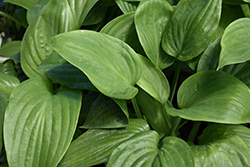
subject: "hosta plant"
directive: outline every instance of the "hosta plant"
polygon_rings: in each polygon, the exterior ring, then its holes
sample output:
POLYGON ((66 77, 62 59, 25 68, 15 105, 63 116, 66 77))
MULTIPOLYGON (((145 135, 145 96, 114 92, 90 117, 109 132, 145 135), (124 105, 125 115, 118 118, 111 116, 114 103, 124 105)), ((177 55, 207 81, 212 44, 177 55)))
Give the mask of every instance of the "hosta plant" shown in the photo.
POLYGON ((167 166, 171 167, 228 166, 250 166, 250 130, 248 126, 250 119, 250 51, 250 18, 249 0, 52 0, 0 0, 1 30, 5 32, 0 49, 0 56, 10 58, 0 64, 0 142, 2 166, 19 167, 81 167, 85 166, 130 167, 156 167, 167 166))

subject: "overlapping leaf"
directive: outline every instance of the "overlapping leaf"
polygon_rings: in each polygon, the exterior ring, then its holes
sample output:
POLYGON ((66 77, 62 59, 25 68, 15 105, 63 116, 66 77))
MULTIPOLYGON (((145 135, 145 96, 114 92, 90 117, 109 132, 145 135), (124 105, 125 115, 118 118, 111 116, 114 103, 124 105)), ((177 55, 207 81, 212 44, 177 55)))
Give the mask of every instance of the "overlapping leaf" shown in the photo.
POLYGON ((0 95, 0 148, 2 151, 3 141, 3 127, 4 119, 4 115, 7 105, 7 101, 5 97, 1 94, 0 95))
POLYGON ((208 46, 210 41, 214 34, 218 26, 220 17, 221 9, 221 0, 181 0, 177 5, 173 13, 172 19, 167 25, 165 33, 163 35, 163 39, 162 46, 165 51, 170 55, 182 61, 187 61, 192 59, 197 56, 208 46))
POLYGON ((248 18, 242 18, 235 21, 229 25, 226 29, 221 41, 221 48, 222 46, 219 63, 217 70, 227 65, 245 62, 245 61, 250 60, 250 53, 249 48, 250 42, 249 38, 250 34, 249 33, 250 19, 248 18))
POLYGON ((4 131, 4 139, 8 162, 10 166, 17 166, 21 167, 28 166, 56 166, 60 161, 67 150, 73 137, 77 122, 81 105, 81 91, 73 91, 67 88, 62 87, 57 90, 53 90, 53 85, 49 80, 44 77, 35 77, 28 80, 19 85, 12 94, 5 114, 4 131))
POLYGON ((128 139, 136 134, 140 132, 147 131, 149 130, 149 126, 144 120, 140 119, 130 119, 127 127, 123 129, 101 130, 89 130, 72 142, 66 154, 60 163, 59 167, 85 166, 90 166, 106 162, 116 146, 120 143, 128 139))
POLYGON ((15 55, 20 52, 21 45, 21 41, 14 41, 7 43, 0 48, 0 56, 6 57, 10 57, 15 55))
POLYGON ((5 100, 9 100, 10 95, 14 89, 18 86, 20 82, 16 77, 0 72, 0 95, 2 95, 7 99, 5 100))
POLYGON ((161 46, 161 42, 163 33, 167 24, 169 24, 169 19, 170 21, 173 11, 173 7, 165 0, 152 0, 150 1, 146 0, 142 0, 136 11, 135 16, 135 20, 136 30, 138 34, 140 42, 143 47, 145 52, 148 57, 153 63, 154 64, 161 69, 163 69, 169 66, 173 63, 175 59, 164 52, 161 46))
POLYGON ((7 60, 2 63, 0 63, 0 72, 2 72, 2 73, 14 76, 16 76, 17 71, 16 73, 15 62, 11 59, 9 59, 7 60))
POLYGON ((62 1, 55 0, 51 0, 40 12, 39 16, 32 22, 30 26, 27 30, 23 38, 21 49, 21 58, 22 66, 23 70, 28 77, 33 77, 39 75, 43 75, 37 68, 45 58, 53 52, 53 50, 45 44, 55 35, 72 30, 78 29, 81 25, 83 20, 86 16, 92 7, 98 0, 82 0, 84 1, 76 0, 60 0, 62 1))
POLYGON ((178 91, 177 97, 178 105, 180 109, 169 108, 168 113, 174 116, 179 116, 186 119, 193 120, 205 121, 225 123, 236 124, 242 123, 246 123, 250 121, 250 101, 249 103, 250 95, 249 88, 242 82, 233 76, 224 72, 218 71, 206 71, 195 74, 184 81, 178 91))
POLYGON ((53 38, 48 44, 58 53, 69 62, 84 72, 95 87, 101 92, 107 96, 114 98, 123 99, 131 99, 137 94, 138 90, 134 86, 141 76, 142 71, 141 66, 140 60, 134 50, 130 48, 127 44, 120 40, 111 36, 104 34, 92 31, 84 30, 80 30, 67 33, 61 34, 53 38))
POLYGON ((118 5, 120 9, 124 14, 136 11, 138 4, 138 2, 127 2, 123 0, 115 0, 116 4, 118 5))
POLYGON ((27 9, 37 4, 39 0, 5 0, 5 2, 8 2, 22 7, 26 9, 27 9))
POLYGON ((194 146, 196 145, 191 146, 195 161, 195 166, 199 167, 208 166, 249 166, 250 164, 250 152, 248 148, 241 138, 234 132, 228 128, 223 125, 214 125, 214 124, 207 127, 202 135, 198 137, 199 143, 199 145, 194 146))

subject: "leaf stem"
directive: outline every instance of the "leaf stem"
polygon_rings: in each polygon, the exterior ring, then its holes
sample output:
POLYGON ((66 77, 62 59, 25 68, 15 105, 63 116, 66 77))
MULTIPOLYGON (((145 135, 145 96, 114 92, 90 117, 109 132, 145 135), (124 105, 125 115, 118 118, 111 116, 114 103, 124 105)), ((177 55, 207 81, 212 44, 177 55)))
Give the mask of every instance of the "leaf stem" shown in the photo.
POLYGON ((173 120, 171 130, 170 128, 169 136, 176 136, 176 129, 177 129, 179 124, 181 120, 181 118, 179 117, 175 117, 173 120))
POLYGON ((139 108, 138 105, 137 101, 135 97, 134 97, 131 99, 132 103, 133 106, 137 117, 141 119, 143 118, 139 108))
POLYGON ((198 121, 196 122, 195 122, 192 129, 190 133, 187 141, 192 141, 193 142, 194 141, 200 126, 201 122, 202 121, 198 121))
POLYGON ((246 17, 250 18, 250 12, 249 5, 247 4, 243 4, 241 5, 240 5, 243 12, 245 16, 246 17))
POLYGON ((181 67, 181 63, 178 59, 176 62, 176 69, 173 80, 171 88, 170 96, 169 99, 171 103, 172 103, 175 93, 177 85, 180 72, 181 67))
POLYGON ((19 24, 21 24, 19 20, 16 18, 10 15, 0 11, 0 16, 6 17, 7 18, 19 24))

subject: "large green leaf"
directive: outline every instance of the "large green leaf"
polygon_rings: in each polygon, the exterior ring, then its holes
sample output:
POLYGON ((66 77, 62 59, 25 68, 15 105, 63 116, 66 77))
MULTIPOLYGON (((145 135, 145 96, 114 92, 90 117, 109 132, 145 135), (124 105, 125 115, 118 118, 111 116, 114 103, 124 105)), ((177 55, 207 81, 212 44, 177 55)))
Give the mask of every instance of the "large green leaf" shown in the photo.
POLYGON ((128 139, 134 135, 140 132, 147 131, 150 129, 148 124, 144 120, 140 119, 130 119, 127 127, 122 129, 99 130, 97 129, 89 130, 72 142, 66 154, 60 163, 58 167, 67 167, 86 166, 90 166, 106 162, 116 146, 123 141, 128 139))
POLYGON ((147 132, 142 132, 135 135, 129 139, 123 142, 117 147, 115 148, 110 157, 108 162, 107 167, 121 167, 119 166, 126 167, 149 166, 151 166, 158 152, 158 146, 159 136, 157 132, 153 131, 145 131, 147 132))
POLYGON ((167 166, 172 167, 176 166, 177 167, 194 167, 194 161, 191 149, 189 145, 186 142, 179 138, 175 137, 172 137, 168 136, 170 137, 165 137, 161 142, 161 148, 160 148, 152 166, 155 167, 163 167, 167 166))
POLYGON ((6 99, 8 102, 10 95, 14 89, 18 86, 20 82, 16 77, 0 72, 0 95, 3 95, 6 99))
POLYGON ((139 5, 138 9, 136 11, 135 16, 135 20, 136 30, 138 34, 140 42, 144 49, 144 50, 148 57, 153 63, 154 64, 161 69, 163 69, 171 65, 175 60, 175 59, 168 55, 164 51, 161 46, 162 35, 168 22, 172 15, 173 11, 173 7, 165 0, 152 0, 150 1, 146 0, 142 0, 139 5))
POLYGON ((4 115, 7 105, 7 101, 6 98, 2 95, 0 93, 0 150, 2 150, 3 144, 3 131, 4 115))
POLYGON ((165 110, 164 106, 166 105, 160 103, 160 102, 148 94, 148 93, 141 89, 139 89, 139 93, 136 96, 136 100, 140 109, 140 110, 145 116, 147 120, 154 130, 155 130, 161 135, 167 134, 169 132, 171 125, 171 121, 170 117, 165 116, 165 110))
POLYGON ((120 9, 124 14, 136 11, 137 7, 139 3, 140 2, 127 2, 123 0, 115 0, 116 4, 118 5, 120 9))
POLYGON ((85 122, 83 126, 80 127, 88 129, 91 128, 116 128, 123 127, 127 126, 128 122, 128 119, 119 106, 115 101, 110 98, 107 97, 102 94, 99 94, 99 95, 92 103, 91 107, 88 112, 88 115, 85 122))
POLYGON ((134 16, 135 12, 131 12, 131 13, 124 14, 114 19, 107 24, 102 28, 100 32, 103 33, 113 36, 125 42, 130 46, 138 53, 144 55, 144 52, 142 47, 139 41, 136 31, 134 23, 134 16))
POLYGON ((223 125, 219 125, 214 124, 210 125, 205 129, 203 134, 198 138, 199 142, 199 145, 195 145, 191 146, 195 161, 195 167, 212 166, 222 166, 231 166, 235 167, 242 166, 250 166, 250 152, 246 145, 240 137, 234 132, 228 128, 223 125))
POLYGON ((229 25, 226 29, 221 41, 221 51, 219 63, 217 70, 227 65, 245 62, 245 61, 250 60, 250 53, 249 48, 250 42, 248 33, 250 24, 250 19, 248 18, 242 18, 235 21, 229 25))
POLYGON ((21 45, 21 41, 13 41, 8 43, 7 43, 0 48, 0 56, 6 57, 10 57, 15 55, 19 53, 20 51, 21 45))
POLYGON ((9 104, 6 110, 4 125, 4 141, 9 165, 22 167, 27 166, 56 166, 60 161, 67 150, 73 137, 77 123, 81 104, 81 91, 74 91, 64 87, 62 87, 57 90, 53 90, 53 85, 46 77, 35 77, 26 81, 25 81, 20 84, 11 95, 9 104))
POLYGON ((5 0, 5 2, 8 2, 22 7, 27 9, 37 4, 39 0, 5 0))
POLYGON ((249 103, 250 96, 250 92, 248 87, 242 82, 233 76, 224 72, 218 71, 203 71, 195 74, 184 81, 178 91, 177 97, 178 105, 180 109, 169 108, 168 113, 174 116, 179 116, 186 119, 192 120, 207 121, 211 122, 228 123, 233 124, 246 123, 250 121, 250 101, 249 103))
POLYGON ((140 58, 142 63, 142 68, 143 70, 142 75, 140 79, 137 83, 138 87, 139 86, 145 91, 160 102, 160 103, 164 105, 168 100, 170 93, 170 87, 168 81, 166 77, 160 69, 154 65, 148 59, 144 57, 139 55, 140 58))
POLYGON ((58 54, 58 53, 54 52, 52 54, 47 57, 46 58, 41 64, 38 68, 44 75, 51 79, 53 83, 58 83, 70 88, 75 89, 79 89, 96 90, 96 89, 83 72, 74 66, 69 63, 64 59, 58 54))
POLYGON ((137 94, 138 90, 134 86, 141 76, 142 71, 141 66, 140 60, 137 55, 127 44, 120 40, 114 37, 104 34, 92 31, 86 30, 81 30, 77 31, 73 31, 68 33, 61 34, 51 39, 49 45, 58 53, 69 62, 80 69, 84 72, 95 87, 101 92, 107 96, 114 98, 123 99, 131 99, 137 94))
POLYGON ((163 39, 162 46, 165 51, 170 55, 182 61, 187 61, 192 59, 197 56, 208 46, 210 41, 217 29, 219 22, 221 10, 221 0, 181 0, 177 5, 173 13, 172 19, 167 25, 165 33, 163 35, 163 39))
POLYGON ((78 29, 81 25, 83 20, 86 16, 89 11, 92 7, 98 0, 60 0, 62 1, 55 0, 51 0, 40 12, 39 16, 31 23, 25 34, 23 38, 21 49, 21 60, 22 64, 21 65, 23 70, 28 77, 33 77, 39 75, 43 75, 37 68, 45 58, 54 51, 48 46, 46 44, 52 37, 58 34, 72 30, 78 29))

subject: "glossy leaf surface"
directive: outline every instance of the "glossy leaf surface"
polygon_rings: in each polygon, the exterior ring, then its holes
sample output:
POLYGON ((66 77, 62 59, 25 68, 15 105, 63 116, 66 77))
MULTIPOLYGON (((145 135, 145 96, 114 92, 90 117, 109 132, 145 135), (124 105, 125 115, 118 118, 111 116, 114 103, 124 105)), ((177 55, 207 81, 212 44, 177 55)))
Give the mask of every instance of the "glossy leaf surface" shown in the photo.
POLYGON ((168 100, 168 99, 170 92, 170 87, 168 82, 165 76, 162 71, 146 58, 142 56, 139 55, 140 58, 142 63, 142 75, 140 79, 137 83, 138 87, 139 86, 145 91, 160 102, 160 103, 164 105, 168 100))
POLYGON ((95 87, 101 92, 107 96, 114 98, 123 99, 131 99, 137 94, 138 90, 134 86, 141 76, 142 71, 141 66, 140 60, 137 55, 127 44, 120 40, 111 36, 104 34, 86 30, 80 30, 62 34, 55 37, 49 42, 50 46, 64 58, 69 62, 75 66, 83 71, 90 80, 95 87))
POLYGON ((138 2, 127 2, 123 0, 115 0, 116 4, 118 5, 120 9, 124 14, 136 11, 138 4, 138 2))
POLYGON ((165 137, 161 142, 162 145, 158 152, 157 156, 156 157, 152 166, 157 167, 168 166, 170 167, 175 166, 190 167, 194 167, 194 162, 192 152, 190 146, 183 140, 179 138, 175 137, 172 137, 168 136, 170 137, 165 137))
POLYGON ((250 19, 248 18, 242 18, 235 21, 229 25, 226 29, 221 41, 221 51, 219 63, 217 70, 227 65, 245 62, 245 61, 250 60, 250 55, 249 46, 250 42, 249 37, 249 33, 250 19))
POLYGON ((0 48, 0 56, 5 57, 10 57, 15 55, 20 52, 21 45, 21 41, 14 41, 7 43, 0 48))
POLYGON ((103 33, 113 36, 125 42, 136 51, 136 52, 144 55, 144 52, 142 47, 139 41, 138 36, 136 32, 134 21, 134 16, 135 12, 129 12, 131 13, 124 14, 114 19, 107 24, 102 28, 100 32, 103 33))
POLYGON ((39 1, 36 5, 29 8, 27 12, 27 21, 30 25, 32 22, 32 21, 36 19, 36 17, 41 13, 39 13, 42 9, 50 0, 39 0, 39 1))
POLYGON ((195 167, 212 166, 249 166, 250 164, 249 160, 250 156, 250 152, 249 150, 241 138, 234 132, 228 128, 223 125, 220 125, 212 124, 205 129, 203 134, 202 135, 198 137, 199 143, 199 145, 194 146, 196 145, 191 146, 195 161, 195 167))
POLYGON ((85 18, 89 11, 98 0, 60 0, 62 1, 55 0, 51 0, 40 12, 39 16, 31 23, 29 27, 26 31, 22 41, 21 52, 21 58, 22 66, 23 70, 28 77, 34 77, 38 75, 43 75, 37 68, 46 57, 50 55, 53 51, 48 45, 47 47, 47 42, 54 36, 61 33, 66 32, 77 29, 81 26, 82 20, 85 18))
POLYGON ((178 91, 177 98, 179 109, 169 108, 168 113, 174 116, 179 116, 186 119, 204 121, 235 124, 250 122, 250 101, 249 103, 250 95, 249 88, 243 83, 233 76, 224 72, 218 71, 204 71, 193 75, 184 81, 178 91))
POLYGON ((18 86, 20 82, 16 77, 0 72, 0 95, 3 95, 6 99, 8 102, 10 95, 14 89, 18 86))
POLYGON ((22 167, 27 166, 56 166, 60 161, 67 150, 73 137, 77 122, 81 105, 81 91, 73 91, 67 88, 62 87, 57 90, 53 91, 53 85, 46 77, 35 77, 20 84, 11 95, 9 104, 6 110, 4 126, 4 138, 6 151, 9 165, 22 167))
POLYGON ((171 18, 173 12, 173 8, 169 3, 164 0, 153 0, 149 1, 147 0, 143 0, 138 7, 135 14, 135 20, 136 30, 138 34, 141 45, 142 45, 147 56, 153 63, 154 64, 161 69, 163 69, 171 65, 175 60, 174 58, 170 56, 162 49, 161 44, 162 36, 166 26, 171 18))
POLYGON ((89 130, 83 134, 74 141, 73 141, 68 150, 66 154, 60 163, 59 167, 85 166, 91 166, 102 163, 106 162, 116 146, 120 143, 128 139, 136 134, 140 132, 147 131, 150 129, 148 124, 144 120, 140 119, 130 119, 127 127, 122 129, 100 130, 95 129, 89 130))
POLYGON ((149 166, 153 163, 154 159, 158 152, 158 148, 159 134, 154 131, 145 131, 147 132, 142 132, 135 135, 129 139, 123 142, 117 147, 115 149, 112 153, 110 157, 108 162, 107 167, 115 167, 119 166, 128 167, 145 166, 149 166))
POLYGON ((28 8, 33 6, 37 4, 39 0, 5 0, 5 2, 8 2, 22 7, 26 9, 28 9, 28 8))
POLYGON ((177 5, 173 13, 172 19, 167 25, 165 33, 163 35, 163 41, 162 46, 165 51, 170 55, 182 61, 187 61, 192 59, 197 56, 207 47, 215 32, 218 26, 221 12, 221 0, 181 0, 177 5))
POLYGON ((100 95, 94 100, 90 109, 88 112, 88 115, 84 124, 81 128, 87 128, 85 129, 96 128, 116 128, 123 127, 127 126, 128 123, 128 119, 119 106, 115 101, 110 98, 107 97, 102 94, 98 94, 100 95))
POLYGON ((54 52, 46 58, 41 64, 38 68, 44 75, 51 79, 53 83, 58 83, 70 88, 75 89, 79 89, 96 90, 96 89, 83 72, 74 66, 69 63, 58 54, 54 52))
POLYGON ((15 62, 11 59, 9 59, 7 60, 2 63, 0 63, 0 72, 2 72, 2 73, 14 76, 16 76, 17 71, 16 73, 15 62))

